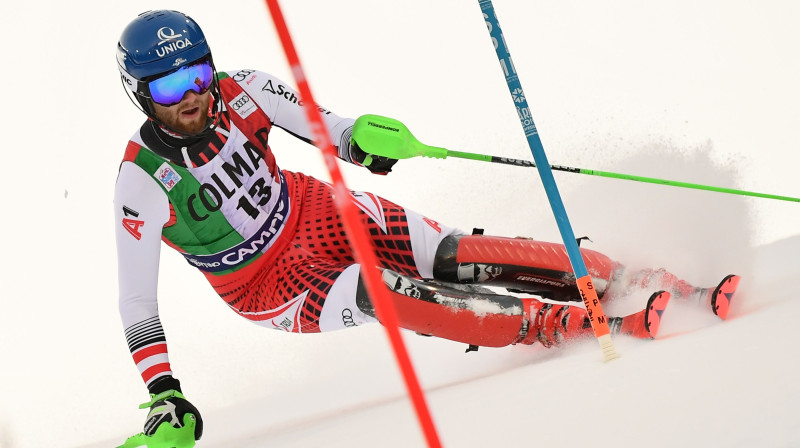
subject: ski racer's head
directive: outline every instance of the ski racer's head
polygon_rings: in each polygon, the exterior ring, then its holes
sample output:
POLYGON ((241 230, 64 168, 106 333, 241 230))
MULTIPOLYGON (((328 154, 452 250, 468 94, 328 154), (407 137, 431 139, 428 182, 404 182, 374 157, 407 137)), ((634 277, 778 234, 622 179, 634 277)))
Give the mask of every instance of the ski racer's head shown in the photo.
POLYGON ((117 59, 123 85, 129 98, 133 97, 146 115, 160 125, 177 134, 187 136, 199 135, 208 131, 216 122, 220 106, 212 99, 219 98, 216 72, 206 39, 198 24, 191 18, 177 11, 161 10, 142 13, 124 29, 118 42, 117 59))

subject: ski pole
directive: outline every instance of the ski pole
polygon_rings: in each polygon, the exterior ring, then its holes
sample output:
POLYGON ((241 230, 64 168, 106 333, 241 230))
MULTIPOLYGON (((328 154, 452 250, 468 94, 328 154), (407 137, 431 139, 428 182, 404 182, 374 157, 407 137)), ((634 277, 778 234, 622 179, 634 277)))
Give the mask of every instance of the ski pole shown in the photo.
POLYGON ((582 256, 554 178, 530 110, 497 19, 491 0, 479 0, 479 4, 499 61, 505 75, 505 79, 525 134, 558 227, 576 278, 576 282, 596 338, 600 344, 606 362, 618 357, 610 335, 610 329, 582 256))
MULTIPOLYGON (((358 142, 359 146, 370 154, 397 159, 405 159, 419 156, 444 159, 450 157, 467 159, 526 167, 536 167, 535 163, 527 160, 458 151, 427 145, 419 141, 401 121, 387 117, 369 114, 358 118, 353 128, 352 139, 358 142)), ((692 183, 605 171, 557 165, 550 165, 551 170, 627 180, 685 188, 795 202, 800 202, 800 198, 692 183)))

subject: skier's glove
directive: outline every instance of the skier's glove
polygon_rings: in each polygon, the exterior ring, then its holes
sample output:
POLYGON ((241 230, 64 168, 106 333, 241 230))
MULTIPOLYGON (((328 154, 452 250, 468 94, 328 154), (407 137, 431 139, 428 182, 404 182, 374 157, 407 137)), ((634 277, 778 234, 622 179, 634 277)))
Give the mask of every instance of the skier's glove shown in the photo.
POLYGON ((185 399, 181 391, 179 381, 171 376, 166 376, 156 380, 148 386, 151 398, 150 402, 140 405, 140 409, 151 408, 143 428, 143 433, 151 437, 162 423, 168 423, 177 428, 184 427, 184 415, 193 414, 196 421, 194 435, 195 440, 199 440, 203 431, 203 421, 197 408, 185 399))
POLYGON ((397 159, 369 154, 362 150, 353 139, 350 146, 350 154, 352 161, 359 165, 364 166, 374 174, 386 175, 390 172, 394 164, 398 161, 397 159))

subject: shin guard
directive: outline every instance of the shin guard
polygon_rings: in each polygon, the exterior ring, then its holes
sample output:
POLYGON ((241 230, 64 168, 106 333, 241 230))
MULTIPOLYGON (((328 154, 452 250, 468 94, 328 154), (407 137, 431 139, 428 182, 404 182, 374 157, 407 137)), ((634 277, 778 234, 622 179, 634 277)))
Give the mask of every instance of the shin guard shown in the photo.
MULTIPOLYGON (((544 242, 521 238, 512 238, 475 235, 453 235, 444 239, 437 250, 433 271, 435 279, 457 283, 484 282, 516 291, 532 293, 549 299, 561 301, 580 301, 574 275, 566 248, 561 244, 544 242)), ((601 253, 586 249, 581 249, 582 256, 597 292, 600 297, 621 266, 601 253)))
MULTIPOLYGON (((522 302, 519 298, 488 293, 481 293, 458 289, 401 275, 389 270, 382 270, 383 282, 389 287, 392 300, 401 327, 422 334, 485 347, 501 347, 516 343, 519 339, 523 324, 523 309, 522 302)), ((364 313, 375 316, 375 311, 367 295, 363 283, 359 280, 357 296, 357 305, 364 313)))

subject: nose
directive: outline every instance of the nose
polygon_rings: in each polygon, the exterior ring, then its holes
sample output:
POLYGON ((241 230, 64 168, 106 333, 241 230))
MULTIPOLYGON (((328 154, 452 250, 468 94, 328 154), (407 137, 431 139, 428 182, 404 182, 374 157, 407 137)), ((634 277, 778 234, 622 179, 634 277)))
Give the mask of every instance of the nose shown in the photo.
POLYGON ((184 100, 190 100, 192 95, 195 96, 199 96, 199 94, 193 90, 192 89, 188 89, 184 94, 182 98, 182 102, 184 100))

